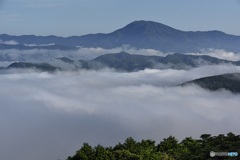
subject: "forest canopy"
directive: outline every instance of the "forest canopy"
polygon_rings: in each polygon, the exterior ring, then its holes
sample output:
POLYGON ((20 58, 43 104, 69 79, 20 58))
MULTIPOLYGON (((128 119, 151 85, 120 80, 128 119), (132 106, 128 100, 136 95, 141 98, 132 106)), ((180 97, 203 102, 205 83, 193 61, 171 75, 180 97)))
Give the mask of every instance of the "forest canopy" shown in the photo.
POLYGON ((199 139, 195 139, 191 137, 187 137, 180 142, 174 137, 170 136, 164 139, 158 143, 152 140, 142 140, 139 142, 131 137, 127 138, 124 143, 119 143, 112 147, 105 147, 100 144, 94 147, 85 142, 80 149, 76 151, 76 154, 71 157, 70 155, 67 160, 188 160, 192 160, 229 159, 237 160, 240 156, 225 157, 227 156, 217 157, 218 156, 213 157, 209 156, 211 151, 216 152, 235 152, 240 153, 240 135, 236 135, 230 132, 226 135, 220 134, 217 136, 213 136, 209 134, 202 134, 199 139))

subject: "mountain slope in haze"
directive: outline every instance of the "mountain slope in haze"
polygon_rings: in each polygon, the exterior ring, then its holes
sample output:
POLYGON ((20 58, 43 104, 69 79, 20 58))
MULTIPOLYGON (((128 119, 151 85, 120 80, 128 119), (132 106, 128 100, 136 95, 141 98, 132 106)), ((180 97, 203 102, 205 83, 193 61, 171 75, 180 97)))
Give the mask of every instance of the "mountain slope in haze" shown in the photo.
POLYGON ((107 54, 100 56, 96 58, 89 62, 92 63, 97 62, 102 64, 107 67, 113 68, 117 70, 128 71, 134 71, 143 70, 147 68, 154 69, 189 69, 200 66, 205 65, 217 65, 222 64, 239 65, 239 61, 235 62, 220 59, 208 56, 206 56, 186 55, 177 53, 168 55, 166 57, 154 56, 134 55, 123 52, 112 54, 107 54))
MULTIPOLYGON (((55 59, 61 62, 50 63, 51 66, 63 69, 64 70, 92 69, 97 70, 105 68, 111 68, 117 71, 131 72, 136 71, 147 69, 147 68, 152 69, 189 69, 205 65, 217 65, 221 64, 234 65, 240 66, 240 61, 235 62, 231 61, 223 60, 216 58, 208 56, 186 55, 177 53, 170 55, 165 56, 167 57, 153 56, 135 55, 124 52, 109 54, 102 55, 92 60, 85 61, 83 60, 72 60, 65 57, 55 59)), ((40 64, 42 65, 32 63, 22 62, 15 62, 8 67, 13 68, 30 68, 34 67, 39 69, 41 65, 45 66, 47 63, 40 64)))
POLYGON ((229 74, 226 74, 213 76, 207 77, 202 78, 187 82, 181 85, 183 86, 192 84, 196 84, 203 88, 213 91, 216 91, 221 89, 225 89, 230 91, 234 93, 240 93, 240 73, 233 73, 229 74))
MULTIPOLYGON (((74 36, 65 38, 61 37, 51 36, 36 36, 32 35, 26 36, 12 36, 4 34, 0 35, 0 40, 5 41, 15 41, 23 46, 14 45, 0 44, 0 49, 7 49, 11 48, 20 49, 29 49, 26 45, 24 48, 24 44, 35 44, 39 45, 46 44, 55 44, 53 48, 48 48, 51 49, 61 48, 68 49, 76 49, 76 46, 90 47, 94 47, 111 48, 120 47, 124 45, 129 45, 133 47, 140 48, 149 48, 159 50, 165 52, 192 52, 199 51, 210 48, 215 49, 222 49, 235 52, 240 52, 240 36, 229 35, 219 31, 193 32, 190 31, 188 32, 175 29, 160 23, 149 21, 135 21, 120 29, 108 34, 91 34, 80 36, 74 36)), ((38 46, 38 48, 44 48, 44 46, 38 46)))
POLYGON ((108 54, 100 56, 91 61, 91 63, 97 62, 104 65, 104 66, 116 69, 116 70, 129 71, 134 71, 143 70, 146 68, 154 68, 154 64, 159 62, 162 58, 163 57, 155 56, 150 56, 138 55, 134 55, 124 52, 119 52, 121 53, 112 54, 108 54))
POLYGON ((41 71, 52 72, 59 70, 61 70, 61 68, 53 66, 47 63, 38 63, 22 62, 15 62, 11 64, 6 68, 9 69, 33 69, 41 71))

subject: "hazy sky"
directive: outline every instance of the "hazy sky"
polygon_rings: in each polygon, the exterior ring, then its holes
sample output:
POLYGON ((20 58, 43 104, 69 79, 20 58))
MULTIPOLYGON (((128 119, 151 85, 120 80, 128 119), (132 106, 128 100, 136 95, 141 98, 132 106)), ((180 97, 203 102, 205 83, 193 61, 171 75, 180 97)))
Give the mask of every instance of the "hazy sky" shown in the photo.
POLYGON ((150 20, 155 21, 183 30, 219 30, 236 35, 240 35, 240 22, 238 18, 240 14, 240 0, 203 0, 199 1, 187 0, 123 0, 0 0, 0 22, 1 20, 0 34, 5 33, 19 35, 27 34, 44 35, 56 35, 63 36, 80 35, 99 32, 108 33, 122 27, 135 20, 150 20))

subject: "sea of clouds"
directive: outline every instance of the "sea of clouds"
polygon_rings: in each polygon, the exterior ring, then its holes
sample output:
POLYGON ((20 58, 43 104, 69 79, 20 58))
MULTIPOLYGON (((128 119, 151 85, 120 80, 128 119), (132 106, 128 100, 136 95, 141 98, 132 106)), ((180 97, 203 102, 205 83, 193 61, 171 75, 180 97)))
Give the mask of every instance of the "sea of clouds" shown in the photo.
POLYGON ((238 126, 240 120, 239 111, 240 95, 235 95, 227 91, 223 90, 216 92, 211 92, 194 85, 183 87, 179 86, 181 83, 198 78, 213 75, 227 73, 240 72, 240 67, 234 66, 204 66, 189 70, 175 70, 171 69, 161 70, 152 70, 148 69, 141 71, 130 73, 120 73, 107 69, 99 71, 93 71, 81 70, 77 72, 59 72, 54 74, 50 74, 45 72, 39 73, 33 71, 15 70, 0 73, 0 159, 23 159, 27 160, 58 159, 66 159, 68 155, 73 155, 81 146, 85 141, 93 145, 101 144, 107 146, 116 144, 123 141, 130 136, 138 140, 145 139, 152 139, 158 142, 171 135, 175 136, 180 140, 187 136, 192 136, 196 138, 205 133, 217 135, 232 132, 236 134, 240 134, 240 129, 238 126))

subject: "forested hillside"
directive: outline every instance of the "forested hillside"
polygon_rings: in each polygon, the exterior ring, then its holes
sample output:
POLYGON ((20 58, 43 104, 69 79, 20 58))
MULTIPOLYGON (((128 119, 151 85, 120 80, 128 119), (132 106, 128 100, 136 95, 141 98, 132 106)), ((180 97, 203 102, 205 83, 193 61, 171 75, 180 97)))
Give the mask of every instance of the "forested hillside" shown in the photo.
POLYGON ((240 159, 239 156, 227 157, 216 157, 210 157, 210 151, 219 152, 236 152, 240 153, 240 136, 232 133, 228 133, 227 135, 220 134, 217 136, 212 136, 209 134, 204 134, 200 136, 200 139, 195 139, 191 137, 187 137, 180 142, 174 137, 170 136, 158 143, 152 140, 143 140, 139 142, 130 137, 126 139, 124 143, 120 143, 112 147, 105 147, 101 145, 98 145, 94 147, 90 146, 88 143, 84 143, 82 147, 76 152, 76 154, 66 160, 206 160, 215 159, 219 160, 228 159, 235 160, 240 159))

